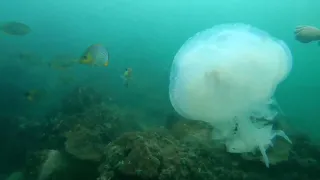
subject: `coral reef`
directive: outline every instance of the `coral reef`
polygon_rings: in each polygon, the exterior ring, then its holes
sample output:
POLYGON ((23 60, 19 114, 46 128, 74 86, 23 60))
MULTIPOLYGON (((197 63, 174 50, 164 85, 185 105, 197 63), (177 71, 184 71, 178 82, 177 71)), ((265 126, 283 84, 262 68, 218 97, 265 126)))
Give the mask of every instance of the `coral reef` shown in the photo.
POLYGON ((68 96, 69 98, 64 99, 67 103, 61 110, 56 113, 58 115, 50 117, 50 125, 51 129, 46 132, 49 132, 48 137, 49 144, 54 144, 56 148, 61 148, 72 155, 81 160, 85 160, 98 161, 102 158, 105 145, 107 144, 125 132, 132 131, 137 131, 142 130, 136 121, 128 118, 126 112, 122 112, 122 110, 115 105, 107 105, 101 102, 101 96, 93 90, 89 88, 77 88, 68 96), (58 141, 60 144, 56 145, 58 141))
MULTIPOLYGON (((206 136, 197 136, 197 139, 200 143, 196 141, 180 141, 173 136, 172 136, 170 132, 164 129, 159 129, 151 131, 131 133, 127 133, 111 143, 106 147, 106 158, 100 169, 101 173, 100 180, 109 179, 113 179, 118 180, 126 178, 129 179, 157 179, 161 180, 168 179, 201 179, 226 178, 230 176, 235 177, 244 177, 245 173, 232 167, 238 163, 232 162, 231 158, 225 154, 222 155, 221 147, 214 146, 210 147, 205 142, 208 140, 206 136), (219 171, 225 171, 229 165, 234 173, 231 175, 228 173, 222 173, 219 171)), ((200 122, 192 121, 191 124, 195 125, 195 127, 189 126, 195 134, 202 134, 203 129, 197 132, 194 130, 205 124, 204 122, 200 122)), ((188 129, 181 132, 184 132, 178 137, 183 137, 188 129)), ((181 123, 182 127, 178 128, 183 130, 186 125, 181 123)), ((210 132, 210 127, 206 130, 210 132)))
MULTIPOLYGON (((81 166, 80 169, 95 169, 87 174, 96 174, 99 162, 103 155, 104 147, 113 140, 125 132, 132 131, 141 130, 135 119, 131 120, 128 115, 115 105, 107 105, 102 103, 100 95, 90 88, 77 88, 65 97, 63 101, 65 105, 58 109, 53 110, 47 115, 47 119, 38 120, 21 117, 8 119, 2 118, 3 128, 6 128, 2 131, 3 137, 2 144, 9 148, 2 148, 1 152, 4 162, 9 162, 1 168, 2 172, 8 174, 17 170, 23 169, 26 175, 26 179, 36 179, 40 174, 40 168, 43 164, 47 156, 48 152, 59 152, 68 165, 63 167, 70 173, 53 173, 53 175, 45 176, 41 179, 49 179, 53 176, 59 179, 70 179, 77 177, 72 172, 74 168, 81 166)), ((88 175, 77 178, 80 179, 88 175)))
MULTIPOLYGON (((189 180, 195 179, 202 180, 302 180, 317 180, 320 169, 320 148, 313 144, 303 134, 289 133, 293 144, 288 143, 280 138, 276 139, 267 151, 271 166, 267 168, 263 165, 260 153, 252 154, 231 154, 226 152, 224 144, 212 138, 216 129, 207 122, 194 120, 187 120, 173 113, 163 117, 164 127, 145 130, 146 126, 140 124, 139 119, 148 117, 132 110, 125 109, 113 104, 103 104, 100 95, 89 88, 77 88, 63 100, 69 99, 67 104, 61 108, 51 112, 45 120, 39 121, 21 117, 11 119, 4 116, 0 122, 2 128, 0 139, 3 145, 0 152, 1 158, 6 164, 2 163, 1 174, 5 174, 9 178, 17 176, 14 172, 18 172, 19 177, 28 180, 47 180, 51 179, 68 180, 72 179, 83 180, 120 180, 124 179, 141 180, 174 180, 178 179, 189 180)), ((290 127, 278 119, 275 127, 289 131, 290 127)))
POLYGON ((119 116, 114 115, 115 112, 109 110, 107 106, 102 104, 91 107, 82 113, 74 116, 65 116, 60 118, 60 123, 55 127, 58 132, 62 136, 66 138, 65 144, 65 148, 67 152, 79 158, 79 159, 88 160, 99 161, 103 154, 104 146, 119 136, 123 133, 129 131, 133 131, 140 130, 139 126, 133 122, 129 120, 120 119, 119 116))
POLYGON ((205 180, 220 179, 228 180, 255 179, 271 180, 280 179, 300 180, 302 179, 313 180, 318 178, 317 173, 320 169, 318 161, 309 157, 317 157, 320 152, 317 147, 304 145, 308 141, 297 138, 293 138, 295 146, 289 146, 281 145, 282 142, 275 142, 284 150, 277 153, 276 149, 268 151, 268 155, 272 158, 274 163, 270 168, 266 168, 260 163, 261 157, 257 157, 245 158, 240 155, 226 153, 223 147, 218 142, 210 141, 208 138, 213 128, 204 122, 198 121, 180 121, 173 125, 171 130, 160 129, 144 132, 126 133, 108 145, 105 152, 106 156, 104 163, 100 167, 101 174, 99 180, 141 179, 146 179, 151 180, 155 179, 160 180, 164 179, 168 180, 181 179, 201 179, 205 180), (190 141, 190 134, 193 140, 190 141))

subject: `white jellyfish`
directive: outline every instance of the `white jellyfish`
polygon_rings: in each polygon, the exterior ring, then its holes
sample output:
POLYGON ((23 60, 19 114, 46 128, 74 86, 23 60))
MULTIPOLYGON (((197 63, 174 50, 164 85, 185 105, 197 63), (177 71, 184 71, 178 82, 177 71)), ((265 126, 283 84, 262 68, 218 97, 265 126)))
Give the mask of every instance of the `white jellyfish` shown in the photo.
POLYGON ((272 37, 267 33, 249 25, 241 24, 227 24, 216 26, 212 28, 198 33, 187 41, 180 49, 176 55, 173 62, 170 77, 170 83, 169 88, 170 100, 175 110, 181 115, 188 119, 203 120, 212 123, 219 131, 219 138, 225 141, 228 151, 237 153, 252 152, 259 149, 263 156, 268 167, 268 160, 265 154, 265 150, 272 144, 272 140, 277 134, 290 141, 288 137, 281 131, 276 131, 272 129, 272 125, 264 125, 255 119, 262 118, 272 121, 277 113, 271 106, 275 90, 279 83, 286 79, 292 68, 292 57, 289 49, 283 42, 272 37))

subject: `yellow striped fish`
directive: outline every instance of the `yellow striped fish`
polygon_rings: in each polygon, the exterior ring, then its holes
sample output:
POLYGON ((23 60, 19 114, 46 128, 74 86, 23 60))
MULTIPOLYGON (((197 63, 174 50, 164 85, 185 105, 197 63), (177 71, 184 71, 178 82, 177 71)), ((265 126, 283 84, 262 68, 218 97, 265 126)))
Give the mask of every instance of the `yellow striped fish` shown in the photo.
POLYGON ((102 45, 100 44, 94 44, 90 46, 89 46, 81 57, 79 61, 80 64, 83 64, 95 66, 108 66, 109 64, 109 57, 107 49, 102 45))

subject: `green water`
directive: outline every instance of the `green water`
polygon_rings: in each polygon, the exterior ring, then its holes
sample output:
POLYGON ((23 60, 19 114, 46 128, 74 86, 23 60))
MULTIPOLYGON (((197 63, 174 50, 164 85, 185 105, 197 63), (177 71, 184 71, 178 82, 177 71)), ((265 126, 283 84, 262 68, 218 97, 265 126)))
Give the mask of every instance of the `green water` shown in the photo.
MULTIPOLYGON (((166 113, 172 111, 168 96, 168 81, 171 63, 176 52, 185 41, 197 32, 221 23, 239 22, 247 23, 267 31, 274 36, 285 41, 291 50, 294 60, 293 69, 287 80, 280 85, 276 93, 276 98, 293 126, 299 130, 306 132, 316 140, 320 138, 318 131, 320 127, 320 75, 320 47, 315 44, 302 44, 294 40, 293 31, 296 25, 312 25, 320 27, 320 0, 226 0, 220 1, 206 0, 84 0, 1 0, 0 5, 0 22, 9 21, 19 21, 31 26, 32 33, 24 37, 17 37, 0 34, 1 101, 2 113, 8 112, 18 114, 25 110, 30 110, 27 104, 20 99, 20 94, 31 88, 40 87, 45 87, 50 95, 48 99, 42 103, 42 108, 49 108, 55 104, 58 98, 70 87, 60 86, 57 82, 57 74, 47 67, 31 66, 19 63, 15 63, 13 55, 22 51, 35 52, 48 59, 57 54, 69 54, 75 56, 80 56, 84 49, 93 43, 99 42, 106 45, 110 53, 110 66, 106 69, 92 69, 84 67, 77 67, 66 74, 71 73, 75 76, 79 84, 93 86, 108 97, 112 97, 125 106, 166 113), (134 78, 129 89, 124 88, 120 77, 126 67, 133 67, 134 78)), ((40 112, 41 108, 37 107, 31 110, 40 112)))

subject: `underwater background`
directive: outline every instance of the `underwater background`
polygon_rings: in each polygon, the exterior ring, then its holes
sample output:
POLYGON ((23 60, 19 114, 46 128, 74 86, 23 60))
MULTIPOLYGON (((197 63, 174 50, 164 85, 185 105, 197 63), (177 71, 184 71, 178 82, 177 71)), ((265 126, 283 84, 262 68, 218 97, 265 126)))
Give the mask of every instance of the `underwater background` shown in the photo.
POLYGON ((170 67, 175 54, 184 42, 195 33, 219 24, 240 22, 250 24, 266 31, 272 35, 286 42, 291 51, 293 58, 293 68, 291 73, 285 81, 279 85, 275 96, 291 126, 299 131, 306 133, 316 144, 320 142, 320 108, 320 47, 317 43, 303 44, 296 41, 293 32, 295 27, 299 25, 311 25, 320 27, 320 1, 314 0, 226 0, 222 1, 202 0, 113 0, 106 1, 101 0, 0 0, 0 23, 10 21, 18 21, 28 25, 32 31, 26 36, 12 36, 0 32, 0 113, 4 116, 18 116, 39 119, 44 118, 47 113, 61 105, 61 99, 73 91, 75 87, 89 86, 102 95, 103 101, 107 103, 112 101, 120 107, 142 114, 140 118, 144 125, 150 127, 165 124, 164 115, 174 112, 169 100, 168 90, 170 67), (76 64, 71 68, 60 70, 48 66, 49 61, 57 56, 79 58, 87 47, 94 43, 103 43, 109 51, 110 61, 108 67, 93 67, 76 64), (45 94, 36 103, 27 101, 23 95, 33 89, 44 90, 45 94), (121 76, 127 67, 133 68, 133 76, 128 88, 124 87, 121 76), (21 54, 28 54, 31 58, 21 59, 21 54))

